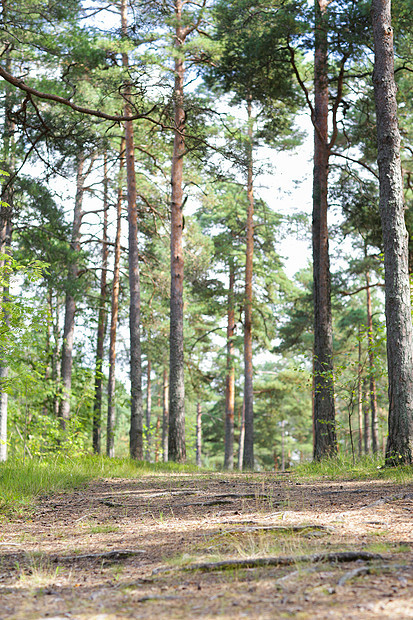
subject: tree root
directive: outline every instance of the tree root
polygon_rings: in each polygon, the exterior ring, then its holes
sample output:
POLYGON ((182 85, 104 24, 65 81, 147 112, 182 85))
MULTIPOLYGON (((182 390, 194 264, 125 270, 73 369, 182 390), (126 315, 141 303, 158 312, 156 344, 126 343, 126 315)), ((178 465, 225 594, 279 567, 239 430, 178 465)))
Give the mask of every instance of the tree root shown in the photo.
POLYGON ((274 532, 295 533, 309 531, 309 532, 316 531, 328 533, 332 533, 336 531, 334 527, 322 525, 292 525, 288 526, 272 525, 252 525, 235 529, 218 531, 209 533, 208 535, 213 536, 232 534, 243 533, 266 532, 274 532))
POLYGON ((143 550, 114 550, 107 552, 86 554, 70 556, 62 556, 54 558, 54 562, 85 560, 83 559, 92 560, 98 559, 107 560, 113 560, 115 561, 124 559, 130 557, 141 555, 146 552, 143 550))
POLYGON ((393 495, 385 497, 383 497, 380 499, 361 508, 362 510, 371 508, 376 506, 381 505, 402 499, 413 499, 413 493, 400 493, 402 494, 393 495))
POLYGON ((396 570, 405 570, 413 568, 410 566, 395 564, 385 564, 383 565, 374 567, 367 566, 363 566, 352 570, 345 573, 340 579, 337 584, 339 586, 344 586, 346 582, 357 576, 379 572, 382 572, 396 570))
POLYGON ((362 551, 358 552, 347 551, 349 552, 339 552, 323 553, 300 556, 285 556, 262 558, 253 558, 245 559, 227 560, 211 563, 201 563, 191 564, 181 569, 185 571, 196 570, 208 571, 221 570, 227 570, 235 568, 251 568, 269 566, 287 566, 299 563, 312 562, 312 563, 321 562, 341 563, 352 562, 359 560, 366 561, 382 560, 384 558, 380 555, 362 551))

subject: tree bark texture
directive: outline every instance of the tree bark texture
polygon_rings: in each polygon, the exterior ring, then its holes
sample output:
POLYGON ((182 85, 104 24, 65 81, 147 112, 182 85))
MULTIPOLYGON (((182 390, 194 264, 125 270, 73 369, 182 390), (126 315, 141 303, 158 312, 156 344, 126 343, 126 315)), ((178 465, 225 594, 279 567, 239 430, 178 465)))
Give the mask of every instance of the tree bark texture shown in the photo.
POLYGON ((371 419, 371 428, 372 450, 375 455, 379 449, 378 422, 378 413, 376 389, 375 372, 374 347, 373 328, 372 307, 369 272, 366 272, 366 294, 367 316, 367 328, 368 346, 369 368, 370 399, 371 419))
POLYGON ((196 464, 198 468, 202 466, 202 413, 201 405, 198 401, 197 405, 196 428, 196 464))
MULTIPOLYGON (((12 93, 9 85, 5 86, 4 107, 3 148, 2 169, 11 175, 2 179, 1 202, 8 203, 0 206, 0 253, 5 254, 10 252, 12 236, 12 221, 14 205, 14 181, 15 167, 14 144, 14 124, 9 115, 12 110, 12 93)), ((7 444, 8 440, 7 426, 8 422, 8 395, 4 386, 8 379, 9 371, 7 361, 3 357, 0 350, 0 461, 6 461, 8 454, 7 444)), ((6 283, 0 290, 4 323, 9 327, 10 319, 7 307, 9 296, 9 288, 6 283)), ((6 69, 11 72, 11 48, 6 54, 6 69)), ((3 4, 3 22, 5 22, 7 9, 5 1, 3 4)), ((5 260, 0 260, 0 265, 5 266, 5 260)))
POLYGON ((389 383, 389 430, 385 458, 387 465, 411 464, 413 445, 413 352, 410 289, 408 266, 408 238, 404 218, 404 200, 400 156, 400 136, 398 126, 396 94, 396 86, 394 78, 394 64, 393 33, 391 23, 391 0, 372 0, 372 17, 375 58, 373 77, 377 124, 378 159, 380 192, 380 209, 383 237, 385 276, 385 298, 387 337, 387 352, 389 383))
POLYGON ((125 164, 125 138, 122 136, 120 148, 119 171, 119 182, 117 196, 116 219, 116 233, 114 251, 114 261, 111 301, 110 337, 109 352, 108 402, 107 419, 107 430, 106 455, 112 458, 116 455, 114 449, 115 413, 116 403, 115 399, 116 377, 116 348, 117 328, 119 308, 120 270, 121 244, 121 222, 123 195, 123 182, 122 175, 125 164))
POLYGON ((146 459, 149 463, 150 460, 151 444, 151 435, 150 428, 151 420, 152 398, 152 392, 151 371, 152 367, 151 360, 148 359, 147 364, 147 383, 146 406, 146 440, 147 444, 146 453, 146 459))
POLYGON ((368 385, 368 380, 366 377, 363 381, 363 394, 362 401, 363 399, 364 425, 364 451, 366 455, 370 453, 371 449, 371 427, 369 421, 369 401, 367 397, 368 385))
POLYGON ((50 293, 51 297, 50 301, 51 307, 52 326, 53 336, 52 369, 52 377, 55 388, 53 396, 53 412, 57 418, 59 414, 60 398, 59 387, 61 382, 60 345, 60 302, 58 292, 56 295, 56 300, 53 314, 53 304, 52 293, 50 293), (53 315, 54 314, 55 318, 53 321, 53 315))
POLYGON ((168 373, 166 368, 164 368, 163 373, 163 406, 162 429, 162 448, 163 462, 168 462, 168 447, 169 425, 169 390, 168 373))
POLYGON ((95 373, 94 397, 93 408, 93 452, 100 455, 101 449, 101 426, 102 404, 102 390, 103 378, 102 371, 107 313, 106 309, 107 287, 108 249, 108 239, 107 235, 108 221, 108 186, 107 163, 107 154, 105 151, 104 156, 103 202, 103 218, 102 251, 101 257, 102 261, 99 302, 97 339, 95 373))
POLYGON ((184 80, 185 70, 181 49, 185 39, 185 29, 182 24, 182 0, 175 0, 176 25, 175 42, 175 60, 174 107, 174 124, 175 128, 171 177, 171 237, 170 241, 171 259, 170 333, 169 424, 169 436, 168 459, 178 462, 184 462, 186 458, 185 431, 185 402, 184 369, 183 322, 183 290, 184 264, 182 240, 183 224, 183 165, 185 149, 185 120, 186 116, 184 108, 184 80))
MULTIPOLYGON (((138 222, 135 165, 134 133, 132 121, 125 121, 126 164, 127 176, 128 224, 129 228, 128 243, 128 262, 129 272, 130 306, 129 322, 130 328, 130 364, 131 398, 130 443, 130 458, 143 460, 143 417, 141 349, 140 334, 140 278, 138 244, 138 222)), ((124 116, 132 116, 131 95, 130 83, 125 83, 122 93, 125 99, 124 116)), ((122 36, 127 37, 127 5, 126 0, 122 0, 121 7, 121 14, 122 36)), ((129 64, 127 53, 122 53, 122 64, 126 69, 129 64)))
POLYGON ((59 415, 61 428, 65 430, 70 417, 70 406, 72 375, 73 351, 73 344, 75 324, 76 301, 74 292, 71 291, 78 277, 78 265, 76 257, 80 250, 80 231, 83 212, 83 206, 84 184, 86 176, 84 173, 84 166, 85 158, 83 153, 79 153, 77 161, 76 193, 70 246, 72 254, 71 263, 68 270, 68 289, 65 300, 65 314, 62 351, 61 368, 61 382, 62 386, 60 403, 59 408, 59 415))
POLYGON ((253 404, 253 376, 252 353, 252 289, 253 267, 254 223, 253 219, 254 211, 253 178, 253 132, 252 105, 251 98, 249 95, 247 104, 248 120, 248 140, 247 144, 248 152, 247 186, 248 204, 246 231, 246 253, 245 286, 244 325, 244 392, 245 414, 245 429, 244 446, 243 469, 254 469, 254 427, 253 404))
POLYGON ((335 419, 333 365, 333 355, 330 272, 327 215, 328 170, 330 149, 328 143, 328 112, 329 98, 328 75, 327 24, 327 10, 328 0, 315 0, 315 53, 314 76, 314 126, 313 214, 312 230, 313 240, 314 320, 314 384, 315 388, 314 401, 314 429, 315 433, 314 450, 314 459, 318 460, 335 455, 337 450, 335 419))
POLYGON ((227 354, 226 365, 225 420, 225 445, 224 468, 229 470, 233 470, 234 460, 234 420, 235 398, 235 378, 234 355, 234 344, 233 340, 235 332, 234 286, 235 282, 234 264, 231 260, 229 275, 228 303, 227 316, 227 354))
POLYGON ((242 472, 243 466, 244 443, 245 433, 245 398, 243 401, 241 417, 240 424, 239 445, 238 456, 238 470, 242 472))
POLYGON ((361 331, 359 328, 358 358, 358 366, 357 385, 358 407, 358 453, 361 458, 362 453, 363 443, 363 394, 362 363, 362 354, 361 331))

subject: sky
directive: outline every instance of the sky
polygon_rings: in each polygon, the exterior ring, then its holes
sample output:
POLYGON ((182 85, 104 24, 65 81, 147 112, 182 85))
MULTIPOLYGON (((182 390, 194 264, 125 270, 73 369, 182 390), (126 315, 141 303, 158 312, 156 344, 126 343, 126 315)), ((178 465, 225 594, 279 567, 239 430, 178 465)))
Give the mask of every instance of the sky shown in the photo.
POLYGON ((311 121, 308 115, 301 115, 296 122, 299 131, 306 131, 306 136, 302 144, 291 151, 277 152, 271 149, 260 149, 259 155, 268 160, 271 166, 271 170, 260 175, 256 181, 256 193, 275 211, 283 216, 288 217, 304 212, 308 217, 308 229, 304 231, 302 226, 292 227, 290 232, 279 246, 279 253, 284 259, 285 270, 288 276, 292 277, 297 271, 307 266, 312 259, 310 229, 312 206, 312 178, 313 134, 311 121))

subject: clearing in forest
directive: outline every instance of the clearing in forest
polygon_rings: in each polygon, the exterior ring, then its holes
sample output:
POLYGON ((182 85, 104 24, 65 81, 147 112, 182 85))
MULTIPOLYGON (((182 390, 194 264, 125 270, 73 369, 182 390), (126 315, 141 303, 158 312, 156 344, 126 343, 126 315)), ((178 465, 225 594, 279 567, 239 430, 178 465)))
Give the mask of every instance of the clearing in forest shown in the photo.
POLYGON ((138 479, 103 479, 73 491, 40 498, 30 516, 15 516, 3 521, 0 539, 0 617, 15 620, 37 619, 108 620, 126 618, 217 618, 413 618, 413 483, 400 484, 381 480, 369 481, 352 480, 304 482, 290 474, 206 474, 165 473, 141 475, 138 479))

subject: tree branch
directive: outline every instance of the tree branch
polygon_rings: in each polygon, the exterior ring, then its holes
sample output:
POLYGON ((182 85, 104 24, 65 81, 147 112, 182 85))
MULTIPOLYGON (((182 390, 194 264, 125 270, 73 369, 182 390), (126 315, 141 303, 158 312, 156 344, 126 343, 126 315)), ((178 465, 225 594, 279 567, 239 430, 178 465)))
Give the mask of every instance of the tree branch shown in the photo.
POLYGON ((332 110, 332 115, 333 129, 331 138, 328 144, 328 149, 330 153, 332 147, 333 147, 338 135, 337 117, 337 113, 339 105, 342 99, 343 88, 344 70, 345 64, 349 56, 345 54, 342 58, 338 80, 337 91, 332 110))
POLYGON ((117 122, 131 121, 139 119, 146 119, 150 120, 149 115, 157 108, 154 106, 145 113, 132 115, 113 115, 90 108, 78 105, 67 99, 58 95, 54 95, 50 93, 44 93, 27 85, 24 81, 12 75, 8 72, 0 65, 0 76, 15 87, 31 95, 39 98, 56 102, 66 106, 80 113, 100 118, 117 122))

